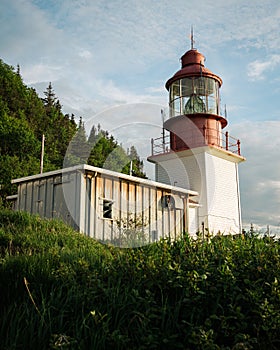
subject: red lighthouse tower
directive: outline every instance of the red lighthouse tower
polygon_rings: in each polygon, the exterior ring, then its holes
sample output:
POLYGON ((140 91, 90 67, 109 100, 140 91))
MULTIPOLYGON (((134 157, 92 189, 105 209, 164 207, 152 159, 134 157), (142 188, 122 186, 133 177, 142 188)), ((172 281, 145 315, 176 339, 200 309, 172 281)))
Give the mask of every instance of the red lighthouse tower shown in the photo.
POLYGON ((222 84, 222 79, 213 73, 204 66, 204 56, 195 49, 192 48, 181 57, 182 67, 174 76, 167 81, 166 87, 169 92, 169 97, 170 117, 164 124, 164 128, 170 131, 170 146, 173 151, 178 151, 206 145, 218 146, 222 146, 221 131, 227 124, 227 120, 220 115, 220 101, 219 90, 222 84))
POLYGON ((241 216, 238 171, 238 163, 246 159, 240 155, 240 141, 229 136, 228 132, 222 132, 227 125, 227 118, 221 115, 220 108, 220 89, 222 85, 222 79, 204 66, 205 57, 193 47, 193 40, 192 47, 181 58, 181 69, 174 74, 166 83, 166 88, 169 93, 169 118, 163 122, 164 137, 152 140, 152 154, 147 160, 156 164, 156 180, 200 192, 196 212, 190 215, 190 220, 198 221, 192 226, 205 227, 212 231, 237 233, 241 231, 241 216))

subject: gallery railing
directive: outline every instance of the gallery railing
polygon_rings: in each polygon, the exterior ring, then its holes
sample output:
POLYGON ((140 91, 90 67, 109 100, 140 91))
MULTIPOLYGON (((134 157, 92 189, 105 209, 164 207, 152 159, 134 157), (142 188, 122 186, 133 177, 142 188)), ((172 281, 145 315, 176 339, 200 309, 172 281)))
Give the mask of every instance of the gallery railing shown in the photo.
MULTIPOLYGON (((209 128, 204 127, 204 128, 200 130, 198 129, 194 132, 187 135, 184 141, 186 145, 185 149, 192 148, 199 146, 207 145, 214 146, 238 155, 241 156, 240 140, 230 136, 228 132, 224 132, 209 128), (198 134, 198 130, 201 132, 198 134)), ((163 136, 156 138, 151 139, 151 147, 152 155, 156 155, 161 154, 168 153, 172 151, 171 147, 170 136, 168 131, 164 130, 163 136)))

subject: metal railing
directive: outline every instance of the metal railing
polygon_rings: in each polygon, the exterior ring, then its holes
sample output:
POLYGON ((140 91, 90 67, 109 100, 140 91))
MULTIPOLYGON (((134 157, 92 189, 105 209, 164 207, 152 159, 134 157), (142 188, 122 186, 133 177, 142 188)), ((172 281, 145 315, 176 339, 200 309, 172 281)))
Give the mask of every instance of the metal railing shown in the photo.
MULTIPOLYGON (((185 149, 193 148, 199 146, 207 145, 211 145, 241 156, 240 140, 230 136, 228 132, 223 132, 216 129, 211 128, 203 127, 203 129, 197 129, 195 132, 189 134, 184 141, 186 145, 185 149), (201 131, 198 138, 198 130, 201 131)), ((163 154, 171 152, 170 139, 170 134, 165 131, 161 137, 151 139, 151 147, 152 155, 156 155, 163 154)))
POLYGON ((240 140, 233 137, 229 135, 228 131, 224 133, 222 132, 221 131, 222 137, 222 143, 221 148, 231 152, 240 156, 241 154, 240 140))
POLYGON ((169 153, 170 151, 170 135, 167 135, 156 138, 152 138, 151 141, 151 145, 152 155, 162 154, 165 153, 169 153))

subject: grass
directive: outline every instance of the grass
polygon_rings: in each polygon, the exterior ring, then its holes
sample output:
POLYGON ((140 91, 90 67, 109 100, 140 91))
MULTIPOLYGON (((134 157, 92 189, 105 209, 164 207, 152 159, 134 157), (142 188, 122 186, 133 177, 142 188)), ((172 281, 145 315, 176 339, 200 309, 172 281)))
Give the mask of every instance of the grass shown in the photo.
POLYGON ((0 348, 4 350, 21 349, 144 349, 280 349, 280 272, 279 241, 254 237, 215 237, 206 241, 192 239, 187 236, 175 242, 163 241, 140 248, 130 249, 119 249, 101 244, 74 231, 61 222, 41 219, 26 213, 0 210, 0 288, 1 292, 0 317, 0 348))

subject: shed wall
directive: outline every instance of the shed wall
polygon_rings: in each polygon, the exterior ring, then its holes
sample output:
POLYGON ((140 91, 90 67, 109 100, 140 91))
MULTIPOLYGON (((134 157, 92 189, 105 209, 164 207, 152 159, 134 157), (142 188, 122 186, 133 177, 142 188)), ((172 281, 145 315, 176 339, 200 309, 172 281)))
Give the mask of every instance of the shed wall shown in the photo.
POLYGON ((103 241, 117 241, 122 236, 125 229, 135 229, 141 233, 145 234, 146 240, 150 242, 156 239, 165 238, 177 239, 183 231, 184 227, 184 214, 186 209, 183 203, 183 198, 178 194, 171 194, 174 199, 175 206, 171 208, 163 208, 161 201, 162 197, 166 195, 171 195, 168 191, 155 187, 127 181, 110 177, 98 175, 94 177, 88 175, 83 178, 86 183, 86 194, 83 200, 84 210, 86 214, 85 219, 84 231, 87 235, 103 241), (112 218, 104 218, 103 205, 104 201, 112 201, 112 218))
POLYGON ((114 244, 120 244, 124 237, 136 231, 138 236, 147 243, 163 238, 177 239, 186 228, 187 206, 187 193, 172 192, 163 187, 150 185, 149 183, 137 182, 137 178, 133 181, 93 171, 80 171, 76 170, 57 174, 31 178, 18 183, 18 190, 17 209, 22 210, 48 218, 59 218, 75 228, 89 236, 105 242, 110 242, 114 244), (162 200, 163 196, 172 196, 172 203, 165 206, 162 200), (110 217, 106 217, 103 206, 108 203, 111 210, 110 217))

